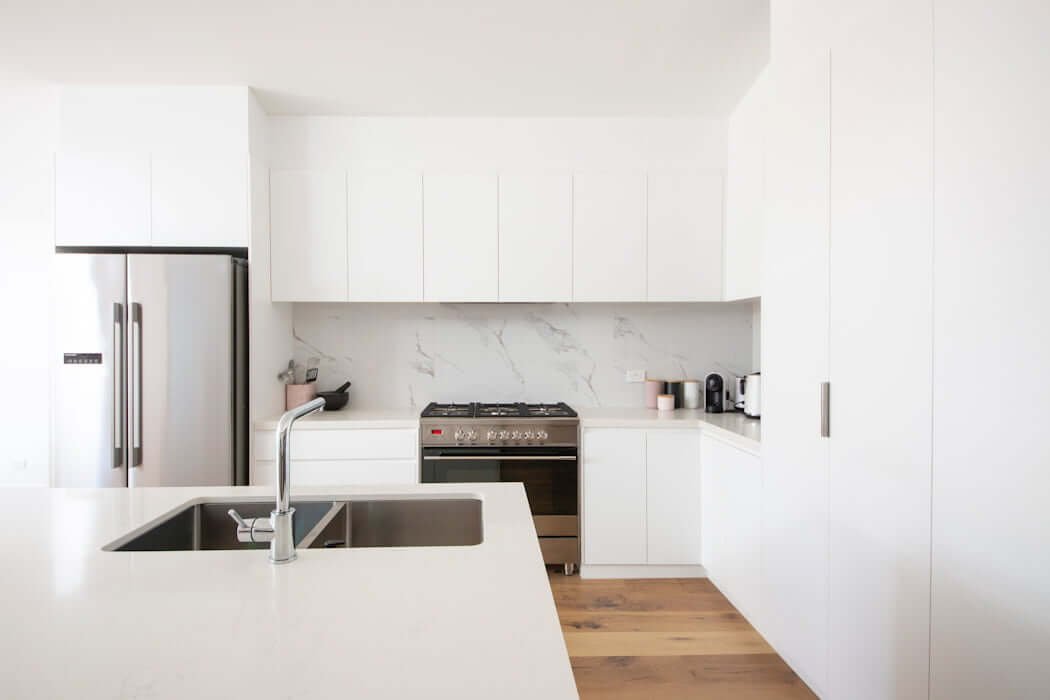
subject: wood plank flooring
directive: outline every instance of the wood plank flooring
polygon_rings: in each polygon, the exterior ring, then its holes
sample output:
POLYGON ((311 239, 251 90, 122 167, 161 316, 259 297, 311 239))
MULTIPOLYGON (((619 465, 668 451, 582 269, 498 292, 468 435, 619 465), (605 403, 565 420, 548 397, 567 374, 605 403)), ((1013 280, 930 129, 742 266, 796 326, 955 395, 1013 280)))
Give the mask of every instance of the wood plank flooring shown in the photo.
POLYGON ((585 580, 550 570, 549 577, 581 698, 662 700, 678 698, 752 700, 790 700, 816 697, 708 579, 618 580, 585 580))

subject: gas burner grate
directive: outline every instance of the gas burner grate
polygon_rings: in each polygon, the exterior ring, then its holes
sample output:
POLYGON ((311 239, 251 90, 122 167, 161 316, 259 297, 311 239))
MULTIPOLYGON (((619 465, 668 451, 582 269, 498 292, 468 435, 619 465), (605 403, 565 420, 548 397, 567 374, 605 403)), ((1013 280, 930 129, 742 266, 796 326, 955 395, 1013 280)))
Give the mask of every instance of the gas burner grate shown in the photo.
POLYGON ((423 411, 421 416, 426 417, 461 418, 472 418, 475 414, 475 404, 471 403, 464 404, 450 403, 441 403, 431 402, 423 411))
POLYGON ((562 402, 557 404, 525 404, 526 415, 530 417, 575 417, 577 413, 562 402))
POLYGON ((565 403, 538 403, 534 404, 520 403, 440 403, 432 402, 422 412, 422 417, 429 418, 546 418, 575 418, 578 414, 565 403))
POLYGON ((483 403, 478 405, 477 414, 478 417, 521 417, 526 415, 523 411, 523 404, 515 404, 501 403, 491 404, 483 403))

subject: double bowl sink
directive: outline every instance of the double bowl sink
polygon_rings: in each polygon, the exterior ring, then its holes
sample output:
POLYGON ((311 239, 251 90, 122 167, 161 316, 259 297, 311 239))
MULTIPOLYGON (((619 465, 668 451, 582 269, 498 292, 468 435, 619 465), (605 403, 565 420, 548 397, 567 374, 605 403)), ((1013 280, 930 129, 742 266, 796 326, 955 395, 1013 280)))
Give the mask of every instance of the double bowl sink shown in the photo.
MULTIPOLYGON (((293 501, 293 536, 296 546, 301 549, 322 548, 460 546, 476 545, 482 543, 482 505, 479 499, 467 497, 442 498, 368 498, 348 500, 322 499, 305 499, 293 501)), ((105 551, 141 552, 148 551, 238 550, 267 549, 268 543, 241 543, 237 537, 237 525, 227 512, 234 508, 243 518, 268 517, 274 506, 273 500, 243 499, 224 501, 203 498, 194 500, 103 547, 105 551)))

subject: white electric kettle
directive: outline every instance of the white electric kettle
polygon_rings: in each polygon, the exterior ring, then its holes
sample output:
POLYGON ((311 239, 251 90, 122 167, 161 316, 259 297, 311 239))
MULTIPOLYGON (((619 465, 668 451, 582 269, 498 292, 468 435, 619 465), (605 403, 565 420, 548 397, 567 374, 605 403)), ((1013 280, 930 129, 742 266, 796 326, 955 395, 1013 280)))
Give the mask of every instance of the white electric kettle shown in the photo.
POLYGON ((745 414, 750 417, 758 418, 761 414, 761 377, 760 373, 754 373, 746 376, 744 403, 743 409, 745 414))

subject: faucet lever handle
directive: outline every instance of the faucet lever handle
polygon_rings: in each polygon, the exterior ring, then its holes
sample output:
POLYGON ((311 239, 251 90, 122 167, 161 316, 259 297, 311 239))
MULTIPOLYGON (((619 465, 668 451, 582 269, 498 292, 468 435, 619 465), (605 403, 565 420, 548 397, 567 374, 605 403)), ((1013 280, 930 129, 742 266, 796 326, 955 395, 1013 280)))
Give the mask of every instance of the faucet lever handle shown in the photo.
POLYGON ((272 541, 274 537, 274 528, 270 518, 243 518, 235 509, 231 509, 227 512, 237 524, 237 537, 239 542, 246 543, 263 543, 272 541))

